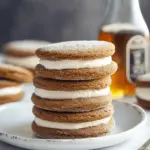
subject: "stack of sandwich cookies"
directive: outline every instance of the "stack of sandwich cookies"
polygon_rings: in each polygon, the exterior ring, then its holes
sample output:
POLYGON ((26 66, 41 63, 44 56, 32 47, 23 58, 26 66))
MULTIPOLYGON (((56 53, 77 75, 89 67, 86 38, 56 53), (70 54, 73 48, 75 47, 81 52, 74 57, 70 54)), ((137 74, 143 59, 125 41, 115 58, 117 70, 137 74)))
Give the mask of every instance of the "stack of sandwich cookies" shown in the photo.
POLYGON ((0 64, 0 104, 8 103, 10 102, 14 102, 20 100, 22 97, 23 99, 24 93, 21 84, 21 83, 26 82, 31 82, 32 80, 32 73, 29 71, 25 69, 19 67, 11 66, 13 65, 0 64))
POLYGON ((33 108, 33 112, 36 117, 32 125, 33 130, 40 136, 43 137, 52 138, 50 137, 57 138, 79 138, 90 137, 94 137, 102 135, 111 131, 114 126, 114 123, 112 118, 113 112, 113 106, 110 104, 103 108, 96 110, 87 112, 69 113, 71 112, 65 113, 61 113, 44 110, 36 107, 33 108))
POLYGON ((33 131, 38 135, 44 137, 68 138, 72 138, 93 137, 103 135, 111 131, 114 126, 114 123, 112 117, 114 112, 113 107, 111 103, 112 99, 110 91, 111 80, 110 76, 117 70, 117 64, 112 61, 111 57, 115 51, 114 45, 108 42, 100 41, 71 41, 69 42, 63 42, 49 45, 43 48, 37 49, 37 55, 40 59, 40 63, 37 65, 36 70, 37 75, 34 80, 35 91, 32 97, 32 100, 35 105, 33 109, 33 112, 35 116, 35 119, 32 125, 33 131))
POLYGON ((136 95, 139 106, 140 105, 145 108, 150 108, 150 74, 144 74, 146 75, 142 75, 137 78, 136 85, 136 95))
POLYGON ((16 41, 10 42, 5 44, 3 48, 6 55, 5 56, 5 63, 11 64, 19 66, 24 67, 32 71, 34 71, 35 66, 38 64, 39 60, 36 56, 35 53, 36 49, 37 49, 46 45, 50 43, 49 42, 43 41, 26 40, 21 40, 23 41, 16 41))
POLYGON ((39 77, 35 77, 34 82, 35 87, 35 92, 32 97, 32 99, 36 107, 52 111, 65 112, 80 112, 93 110, 101 108, 106 105, 110 103, 111 103, 111 97, 110 90, 109 86, 111 85, 111 79, 109 76, 100 80, 82 81, 77 82, 77 81, 57 80, 50 79, 46 79, 39 77))

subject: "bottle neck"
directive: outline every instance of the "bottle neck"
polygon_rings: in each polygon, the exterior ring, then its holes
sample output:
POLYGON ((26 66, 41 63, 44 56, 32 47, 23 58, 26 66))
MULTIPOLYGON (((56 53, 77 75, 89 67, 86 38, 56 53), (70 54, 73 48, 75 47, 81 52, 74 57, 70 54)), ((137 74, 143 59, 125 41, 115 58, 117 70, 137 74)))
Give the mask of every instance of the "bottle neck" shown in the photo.
POLYGON ((109 0, 110 5, 109 5, 111 8, 124 10, 128 11, 128 10, 125 9, 129 9, 130 12, 132 10, 139 10, 140 9, 139 0, 109 0))
POLYGON ((141 17, 142 15, 140 7, 139 0, 110 0, 108 8, 108 14, 109 20, 113 20, 112 19, 116 21, 129 22, 133 20, 138 19, 138 17, 141 17))
POLYGON ((109 4, 108 6, 107 13, 103 22, 102 26, 103 30, 105 30, 104 29, 108 31, 108 29, 112 31, 113 30, 117 31, 126 30, 134 30, 141 31, 143 34, 148 35, 149 35, 149 31, 145 21, 142 14, 140 7, 139 0, 109 0, 109 4))

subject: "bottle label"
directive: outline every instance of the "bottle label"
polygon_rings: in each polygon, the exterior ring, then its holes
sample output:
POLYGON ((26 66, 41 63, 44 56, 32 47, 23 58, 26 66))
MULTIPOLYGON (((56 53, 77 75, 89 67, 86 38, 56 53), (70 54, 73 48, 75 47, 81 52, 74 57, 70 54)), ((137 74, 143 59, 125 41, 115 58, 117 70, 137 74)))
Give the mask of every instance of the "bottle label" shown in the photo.
POLYGON ((148 39, 143 36, 139 35, 138 35, 131 37, 127 43, 126 48, 126 75, 129 82, 134 83, 136 80, 137 76, 141 75, 146 73, 148 66, 148 58, 149 52, 148 54, 149 48, 149 44, 148 39))

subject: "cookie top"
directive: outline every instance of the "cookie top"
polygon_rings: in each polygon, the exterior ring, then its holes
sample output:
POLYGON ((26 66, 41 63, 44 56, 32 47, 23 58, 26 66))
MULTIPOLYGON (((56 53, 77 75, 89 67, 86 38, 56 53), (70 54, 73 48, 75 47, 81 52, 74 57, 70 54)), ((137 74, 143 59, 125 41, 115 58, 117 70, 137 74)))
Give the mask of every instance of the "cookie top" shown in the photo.
POLYGON ((136 85, 142 87, 150 87, 150 73, 148 73, 143 75, 142 75, 137 78, 136 85))
POLYGON ((22 40, 18 41, 14 41, 7 43, 3 46, 3 48, 6 53, 6 54, 11 55, 19 55, 17 56, 21 55, 19 56, 26 55, 35 55, 35 51, 39 48, 44 46, 50 44, 50 42, 37 40, 22 40))
POLYGON ((0 64, 0 78, 2 78, 15 81, 20 82, 32 82, 33 78, 33 74, 31 72, 24 68, 18 67, 12 65, 4 64, 0 64))
POLYGON ((115 51, 115 47, 112 43, 104 41, 68 41, 66 42, 54 43, 38 49, 36 52, 37 56, 41 58, 42 59, 51 60, 55 60, 72 59, 93 59, 107 57, 113 55, 115 51))
POLYGON ((12 81, 10 81, 2 79, 1 81, 0 79, 0 90, 2 88, 9 87, 13 87, 20 86, 20 83, 12 81))
POLYGON ((146 82, 150 82, 150 73, 148 73, 143 75, 142 75, 137 78, 138 81, 146 82))

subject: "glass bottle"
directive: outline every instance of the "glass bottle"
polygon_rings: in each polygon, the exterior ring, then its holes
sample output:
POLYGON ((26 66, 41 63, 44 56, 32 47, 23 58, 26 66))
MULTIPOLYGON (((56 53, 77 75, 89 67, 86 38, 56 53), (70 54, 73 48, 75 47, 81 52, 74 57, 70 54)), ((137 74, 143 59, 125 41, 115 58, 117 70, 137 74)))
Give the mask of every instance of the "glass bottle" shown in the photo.
POLYGON ((111 86, 112 93, 114 98, 119 98, 123 96, 130 96, 135 94, 135 81, 137 76, 145 73, 148 69, 148 61, 149 41, 148 43, 149 35, 149 31, 145 21, 142 15, 140 7, 139 0, 110 0, 107 13, 99 33, 98 38, 99 40, 103 40, 108 41, 114 43, 116 47, 116 51, 113 57, 113 60, 117 62, 119 67, 117 73, 115 73, 112 77, 112 88, 111 86))

